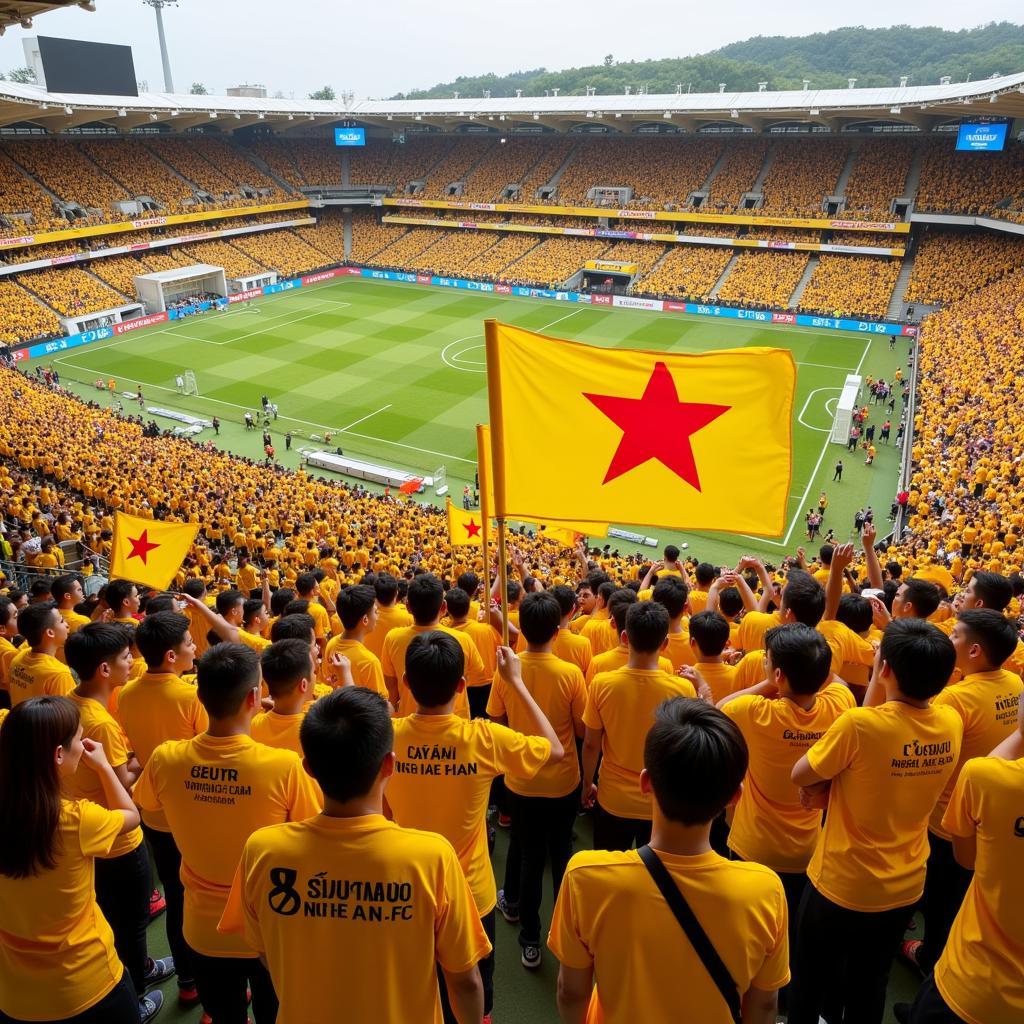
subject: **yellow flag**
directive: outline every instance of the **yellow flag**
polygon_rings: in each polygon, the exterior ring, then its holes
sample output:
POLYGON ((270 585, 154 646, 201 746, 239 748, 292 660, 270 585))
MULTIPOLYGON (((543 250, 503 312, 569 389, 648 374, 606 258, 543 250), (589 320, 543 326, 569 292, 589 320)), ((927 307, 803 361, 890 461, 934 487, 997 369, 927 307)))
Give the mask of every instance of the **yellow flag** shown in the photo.
POLYGON ((162 522, 116 512, 110 566, 110 578, 123 578, 159 590, 167 589, 190 549, 199 529, 198 525, 162 522))
MULTIPOLYGON (((494 499, 490 426, 477 424, 478 452, 478 472, 481 496, 481 510, 488 528, 490 519, 494 517, 494 499)), ((569 533, 598 537, 607 537, 609 522, 571 521, 553 522, 539 517, 515 516, 516 520, 538 526, 547 534, 571 547, 575 542, 575 537, 570 537, 569 533), (551 531, 556 529, 562 532, 556 537, 551 531)))
POLYGON ((486 349, 493 460, 494 515, 523 521, 539 516, 563 524, 598 515, 615 523, 683 529, 719 530, 769 536, 781 535, 785 527, 792 465, 792 415, 797 371, 789 350, 752 348, 694 354, 605 348, 558 340, 492 321, 486 321, 486 349))
POLYGON ((475 545, 483 544, 483 520, 479 511, 469 511, 457 508, 449 499, 447 503, 447 514, 449 541, 452 546, 475 545))

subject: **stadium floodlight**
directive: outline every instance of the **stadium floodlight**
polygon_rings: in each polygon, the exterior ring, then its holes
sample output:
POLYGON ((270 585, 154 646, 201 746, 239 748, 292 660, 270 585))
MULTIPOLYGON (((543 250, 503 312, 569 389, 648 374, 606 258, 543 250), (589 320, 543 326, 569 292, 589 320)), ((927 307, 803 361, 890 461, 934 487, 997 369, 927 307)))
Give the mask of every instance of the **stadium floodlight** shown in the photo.
POLYGON ((165 89, 169 93, 173 93, 174 91, 162 14, 163 7, 178 6, 178 0, 142 0, 143 4, 153 7, 155 12, 161 56, 165 89))

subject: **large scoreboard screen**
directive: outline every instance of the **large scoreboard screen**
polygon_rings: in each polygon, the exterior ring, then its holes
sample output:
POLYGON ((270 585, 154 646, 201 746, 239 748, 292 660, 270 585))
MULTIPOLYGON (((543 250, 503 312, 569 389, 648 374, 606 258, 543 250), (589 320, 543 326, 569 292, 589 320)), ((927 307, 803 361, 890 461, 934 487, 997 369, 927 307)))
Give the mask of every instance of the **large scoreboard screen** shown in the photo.
POLYGON ((966 122, 959 125, 956 148, 959 151, 992 152, 1004 150, 1008 128, 1007 123, 988 123, 966 122))
POLYGON ((50 37, 39 35, 37 40, 47 91, 57 93, 64 93, 111 96, 138 96, 138 90, 131 47, 127 46, 50 37))

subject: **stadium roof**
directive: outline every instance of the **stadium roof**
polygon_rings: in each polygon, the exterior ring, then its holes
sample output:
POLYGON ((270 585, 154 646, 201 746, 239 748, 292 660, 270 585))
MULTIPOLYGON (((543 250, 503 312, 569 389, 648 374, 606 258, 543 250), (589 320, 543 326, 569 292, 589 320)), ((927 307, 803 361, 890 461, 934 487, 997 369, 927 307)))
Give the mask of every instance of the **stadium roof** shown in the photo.
POLYGON ((735 123, 758 131, 775 124, 793 122, 824 125, 835 131, 862 121, 882 121, 909 124, 926 131, 946 121, 975 117, 1024 118, 1024 72, 974 82, 888 88, 735 92, 586 96, 333 101, 148 93, 133 97, 49 93, 39 86, 0 82, 0 126, 28 121, 56 132, 98 121, 123 130, 162 123, 178 130, 218 122, 224 131, 261 122, 285 130, 349 121, 390 128, 417 125, 453 130, 465 124, 538 124, 561 131, 588 122, 627 132, 640 124, 662 121, 692 132, 707 124, 735 123))
POLYGON ((3 34, 7 27, 18 25, 24 28, 31 28, 34 17, 52 10, 77 6, 89 11, 95 11, 95 6, 93 0, 60 0, 60 2, 21 2, 21 0, 0 0, 0 34, 3 34))

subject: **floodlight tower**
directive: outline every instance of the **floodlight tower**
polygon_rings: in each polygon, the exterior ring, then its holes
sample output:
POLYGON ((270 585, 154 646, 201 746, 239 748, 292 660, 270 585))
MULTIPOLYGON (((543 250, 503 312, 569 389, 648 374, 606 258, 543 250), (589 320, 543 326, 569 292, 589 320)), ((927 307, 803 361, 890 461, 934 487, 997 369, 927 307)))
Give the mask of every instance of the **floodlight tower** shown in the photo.
POLYGON ((163 71, 165 90, 168 94, 174 92, 167 46, 162 16, 163 7, 178 6, 178 0, 141 0, 144 4, 152 7, 155 11, 163 71))

